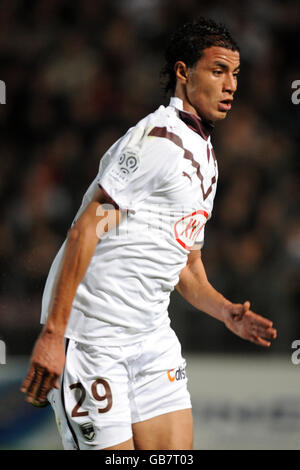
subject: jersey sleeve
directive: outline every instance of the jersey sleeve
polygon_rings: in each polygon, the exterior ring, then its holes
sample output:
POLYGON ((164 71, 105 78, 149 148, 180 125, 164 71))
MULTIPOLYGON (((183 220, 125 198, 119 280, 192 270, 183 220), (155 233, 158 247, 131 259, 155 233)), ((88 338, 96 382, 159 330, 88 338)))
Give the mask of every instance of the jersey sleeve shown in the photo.
POLYGON ((204 244, 204 240, 205 226, 204 226, 201 231, 200 233, 194 242, 194 244, 191 249, 192 250, 198 250, 203 248, 204 244))
POLYGON ((207 213, 208 217, 206 222, 201 228, 201 230, 197 231, 196 230, 197 235, 194 241, 194 245, 192 246, 191 250, 200 250, 204 247, 205 239, 205 234, 206 226, 207 222, 211 219, 211 213, 209 216, 207 213))
POLYGON ((176 162, 172 154, 176 151, 176 147, 166 140, 150 136, 145 133, 142 133, 140 129, 133 128, 128 131, 127 134, 111 147, 101 160, 97 180, 98 185, 102 187, 107 194, 114 200, 121 210, 137 210, 139 205, 150 195, 154 192, 162 188, 168 179, 170 171, 170 162, 176 162))

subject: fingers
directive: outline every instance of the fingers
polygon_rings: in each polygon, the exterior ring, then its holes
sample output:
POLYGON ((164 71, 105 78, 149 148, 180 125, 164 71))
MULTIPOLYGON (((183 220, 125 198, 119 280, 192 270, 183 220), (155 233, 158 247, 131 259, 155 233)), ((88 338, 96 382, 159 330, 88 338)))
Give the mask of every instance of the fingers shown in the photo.
POLYGON ((273 322, 265 318, 255 314, 253 314, 252 322, 258 326, 256 327, 271 328, 272 328, 273 324, 273 322))
POLYGON ((271 343, 271 342, 264 339, 258 336, 252 335, 249 340, 256 344, 260 346, 266 347, 270 347, 271 343))
POLYGON ((258 336, 270 341, 273 340, 275 340, 277 336, 277 332, 275 329, 271 328, 256 328, 255 330, 255 334, 258 336))
POLYGON ((47 396, 50 390, 54 387, 59 389, 58 379, 58 375, 54 373, 50 373, 46 369, 41 367, 37 365, 32 365, 25 379, 21 388, 21 391, 27 395, 26 401, 36 406, 47 404, 47 396))
POLYGON ((258 345, 266 347, 270 347, 271 343, 269 340, 271 340, 276 339, 277 335, 277 331, 275 329, 271 328, 266 329, 260 328, 258 328, 253 331, 252 329, 252 333, 249 338, 250 340, 251 341, 258 345))
POLYGON ((33 377, 35 372, 33 367, 30 367, 30 368, 21 387, 21 391, 24 393, 26 393, 27 390, 32 381, 33 377))
POLYGON ((274 333, 270 334, 266 334, 266 332, 260 335, 258 334, 252 334, 249 339, 254 343, 260 346, 269 347, 270 347, 271 343, 269 340, 271 339, 275 339, 276 337, 276 329, 275 331, 275 335, 274 333))
POLYGON ((267 323, 265 322, 262 324, 258 322, 251 322, 251 325, 249 329, 250 336, 250 340, 253 341, 254 338, 255 342, 259 341, 258 342, 257 344, 265 346, 270 346, 270 340, 272 340, 276 339, 277 335, 277 330, 269 326, 269 325, 273 323, 268 321, 267 323))
POLYGON ((277 335, 277 333, 276 329, 272 328, 269 323, 265 324, 263 323, 255 322, 251 321, 249 327, 250 328, 252 332, 254 332, 260 336, 264 336, 266 338, 271 339, 275 339, 277 335))
POLYGON ((250 310, 245 311, 245 318, 249 321, 251 325, 257 327, 257 328, 272 329, 273 325, 272 321, 262 316, 257 314, 250 310))
POLYGON ((276 339, 277 335, 277 331, 273 328, 269 328, 265 329, 261 328, 258 328, 257 331, 258 335, 263 337, 267 339, 276 339))

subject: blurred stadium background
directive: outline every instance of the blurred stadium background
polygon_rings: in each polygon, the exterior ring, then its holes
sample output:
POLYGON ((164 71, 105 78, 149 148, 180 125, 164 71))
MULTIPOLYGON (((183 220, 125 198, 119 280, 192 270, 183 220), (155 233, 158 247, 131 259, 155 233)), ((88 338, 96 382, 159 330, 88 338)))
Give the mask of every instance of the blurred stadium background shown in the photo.
POLYGON ((51 409, 36 410, 25 404, 19 389, 39 327, 41 294, 50 264, 67 231, 87 187, 96 174, 100 158, 104 151, 132 125, 161 104, 168 104, 159 82, 165 39, 178 23, 198 15, 209 16, 228 25, 241 47, 242 59, 237 98, 229 117, 215 129, 213 139, 220 170, 220 175, 213 217, 206 228, 206 241, 203 254, 208 276, 213 285, 232 301, 252 300, 252 309, 271 318, 278 329, 278 338, 268 351, 236 338, 219 323, 196 311, 175 293, 171 300, 170 313, 173 326, 181 341, 188 365, 196 428, 195 449, 231 448, 300 449, 300 391, 299 369, 291 362, 292 342, 300 337, 299 301, 300 297, 299 130, 300 107, 292 103, 292 82, 300 79, 300 15, 298 1, 252 0, 242 2, 209 0, 42 0, 27 2, 23 0, 0 0, 0 79, 6 83, 6 105, 0 105, 0 203, 1 207, 0 234, 1 281, 0 286, 0 339, 6 343, 6 364, 0 364, 0 449, 29 449, 60 448, 51 409))

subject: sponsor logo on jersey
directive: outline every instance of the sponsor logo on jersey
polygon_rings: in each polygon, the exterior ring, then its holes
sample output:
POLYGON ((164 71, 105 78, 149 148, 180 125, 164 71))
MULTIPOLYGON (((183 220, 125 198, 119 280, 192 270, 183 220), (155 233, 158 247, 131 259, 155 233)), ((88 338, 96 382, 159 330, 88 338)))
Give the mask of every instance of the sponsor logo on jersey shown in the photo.
POLYGON ((208 218, 208 212, 201 210, 199 210, 183 217, 177 221, 174 225, 174 232, 176 240, 180 245, 186 249, 191 249, 194 244, 197 240, 208 218))
POLYGON ((186 378, 186 373, 185 368, 181 367, 177 368, 179 369, 172 369, 167 372, 168 378, 170 382, 174 382, 176 379, 176 381, 183 380, 186 378))
POLYGON ((93 425, 91 422, 87 422, 87 423, 82 424, 79 426, 82 434, 84 438, 88 440, 88 441, 92 441, 95 437, 95 430, 93 425))

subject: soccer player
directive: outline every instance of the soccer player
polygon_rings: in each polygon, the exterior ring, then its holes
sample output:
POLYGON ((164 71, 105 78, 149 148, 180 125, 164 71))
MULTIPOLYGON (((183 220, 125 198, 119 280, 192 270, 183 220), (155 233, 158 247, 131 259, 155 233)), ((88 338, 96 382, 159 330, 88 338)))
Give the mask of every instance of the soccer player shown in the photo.
POLYGON ((210 137, 214 123, 225 118, 231 107, 236 89, 240 62, 239 48, 225 27, 202 18, 177 29, 166 50, 166 73, 169 79, 167 87, 173 94, 169 105, 160 107, 133 127, 108 150, 100 161, 99 172, 87 191, 67 236, 50 269, 42 300, 42 322, 44 326, 34 348, 28 373, 21 388, 29 402, 40 407, 49 401, 53 407, 65 449, 193 449, 193 427, 190 398, 187 388, 187 378, 179 341, 170 326, 168 311, 170 294, 175 287, 185 299, 198 309, 218 319, 236 335, 267 348, 276 335, 272 322, 250 310, 250 302, 232 303, 212 287, 207 278, 201 258, 205 223, 211 216, 218 174, 217 165, 210 137))

